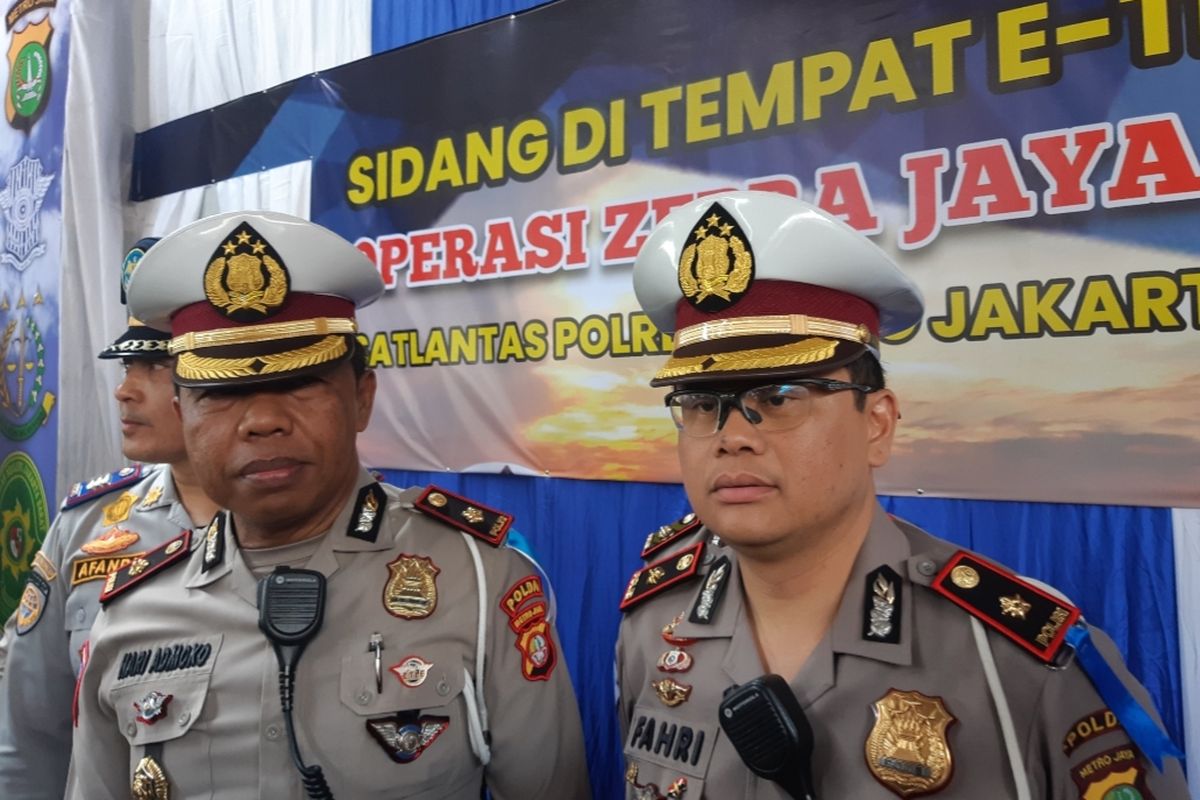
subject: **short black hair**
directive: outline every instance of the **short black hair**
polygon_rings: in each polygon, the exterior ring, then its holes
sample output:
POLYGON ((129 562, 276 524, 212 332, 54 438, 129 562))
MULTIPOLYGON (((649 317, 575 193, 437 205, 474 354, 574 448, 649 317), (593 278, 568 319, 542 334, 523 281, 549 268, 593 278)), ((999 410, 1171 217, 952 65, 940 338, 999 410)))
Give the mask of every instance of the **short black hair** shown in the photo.
POLYGON ((351 337, 351 354, 350 359, 354 372, 356 378, 360 378, 364 375, 368 368, 368 355, 366 347, 362 340, 356 337, 351 337))
MULTIPOLYGON (((849 378, 850 382, 866 385, 878 390, 886 388, 886 378, 882 364, 871 352, 867 351, 846 366, 849 372, 849 378)), ((865 408, 865 394, 861 392, 855 392, 855 399, 856 408, 861 411, 865 408)))

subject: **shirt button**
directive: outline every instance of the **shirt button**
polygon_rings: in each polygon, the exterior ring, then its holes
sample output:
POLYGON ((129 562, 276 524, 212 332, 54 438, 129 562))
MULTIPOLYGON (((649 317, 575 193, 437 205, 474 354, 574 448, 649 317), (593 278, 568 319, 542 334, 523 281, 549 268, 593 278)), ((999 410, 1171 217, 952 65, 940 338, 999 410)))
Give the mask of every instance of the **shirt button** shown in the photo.
POLYGON ((128 736, 133 737, 137 734, 137 727, 135 723, 132 722, 127 726, 126 731, 128 736))
POLYGON ((273 724, 267 727, 265 732, 268 739, 273 741, 279 738, 280 732, 279 727, 273 724))
POLYGON ((439 695, 444 697, 449 694, 450 688, 446 682, 443 680, 438 682, 436 686, 436 690, 439 695))
POLYGON ((81 624, 85 622, 86 618, 86 611, 83 609, 79 609, 76 614, 76 620, 81 624))
POLYGON ((936 564, 932 561, 926 560, 920 562, 917 566, 917 571, 924 576, 933 576, 937 571, 936 564))
POLYGON ((369 704, 371 696, 368 692, 362 690, 356 697, 356 702, 361 706, 365 706, 369 704))
POLYGON ((184 711, 178 718, 178 723, 182 726, 187 725, 191 718, 191 715, 189 711, 184 711))

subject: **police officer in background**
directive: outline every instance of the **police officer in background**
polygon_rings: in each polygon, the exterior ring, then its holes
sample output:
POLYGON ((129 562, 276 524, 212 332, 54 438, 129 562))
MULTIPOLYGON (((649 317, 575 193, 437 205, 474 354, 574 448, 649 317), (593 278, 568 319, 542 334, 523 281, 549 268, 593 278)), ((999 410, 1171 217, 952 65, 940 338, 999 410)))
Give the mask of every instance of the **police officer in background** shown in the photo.
POLYGON ((671 213, 647 240, 634 266, 638 302, 661 330, 674 332, 673 354, 651 384, 671 389, 665 399, 676 424, 684 486, 695 513, 652 534, 624 597, 618 652, 619 703, 629 798, 881 798, 927 795, 949 798, 1187 798, 1181 767, 1144 691, 1129 674, 1111 641, 1057 593, 884 513, 876 498, 872 472, 887 462, 899 415, 897 397, 885 387, 878 338, 918 324, 924 307, 917 288, 880 249, 844 224, 808 204, 780 195, 740 192, 702 198, 671 213), (770 711, 792 718, 791 728, 774 724, 770 711))
MULTIPOLYGON (((185 452, 180 422, 173 408, 172 359, 167 351, 168 336, 130 318, 127 330, 99 354, 100 359, 120 359, 125 373, 115 392, 121 421, 123 455, 139 463, 73 486, 34 560, 18 609, 6 623, 0 654, 4 675, 0 680, 0 798, 62 798, 71 748, 71 702, 82 650, 99 607, 99 595, 107 574, 196 525, 205 525, 218 509, 199 486, 185 452)), ((122 303, 129 274, 155 239, 142 239, 127 254, 122 271, 122 303)))
POLYGON ((69 797, 197 798, 201 797, 478 798, 484 785, 496 799, 589 797, 580 719, 554 627, 550 587, 526 558, 504 544, 511 517, 437 487, 401 489, 377 482, 359 463, 354 440, 369 423, 376 383, 356 339, 355 308, 376 300, 384 288, 372 264, 352 245, 324 228, 294 217, 264 212, 223 214, 193 223, 164 238, 143 261, 130 287, 131 308, 153 326, 170 327, 185 440, 202 485, 227 510, 194 536, 186 533, 114 575, 107 584, 81 683, 69 797))

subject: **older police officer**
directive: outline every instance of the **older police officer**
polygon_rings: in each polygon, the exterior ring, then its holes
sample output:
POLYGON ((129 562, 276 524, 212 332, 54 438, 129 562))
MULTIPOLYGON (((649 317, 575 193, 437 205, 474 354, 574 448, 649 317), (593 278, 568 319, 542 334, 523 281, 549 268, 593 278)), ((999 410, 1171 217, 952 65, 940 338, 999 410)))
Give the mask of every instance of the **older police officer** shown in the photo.
MULTIPOLYGON (((186 456, 179 419, 173 408, 172 359, 167 351, 169 336, 130 318, 127 330, 99 354, 100 359, 120 359, 125 373, 115 392, 120 415, 123 454, 138 463, 74 486, 35 557, 19 608, 7 624, 0 653, 6 675, 0 679, 0 798, 55 798, 63 795, 71 746, 71 701, 81 652, 99 607, 99 597, 106 575, 195 525, 206 525, 217 509, 199 486, 186 456)), ((123 263, 121 294, 124 303, 127 282, 138 262, 156 239, 143 239, 129 251, 123 263)))
POLYGON ((81 684, 70 797, 302 797, 478 798, 484 784, 495 798, 588 797, 580 718, 554 629, 550 587, 522 555, 503 545, 511 517, 437 487, 401 490, 378 482, 359 464, 354 440, 369 422, 376 384, 356 342, 355 308, 377 299, 383 286, 372 265, 347 241, 311 222, 273 213, 231 213, 200 220, 164 238, 140 265, 130 289, 131 308, 151 324, 170 328, 185 441, 204 488, 228 510, 197 536, 183 535, 119 572, 108 582, 81 684))
POLYGON ((1187 798, 1177 754, 1109 640, 1060 595, 885 514, 874 495, 873 471, 887 462, 899 415, 897 397, 885 387, 878 338, 919 323, 923 304, 917 289, 881 250, 844 224, 808 204, 778 195, 748 192, 705 197, 673 212, 648 239, 637 259, 633 279, 639 302, 661 330, 674 332, 674 352, 651 385, 673 388, 665 397, 679 431, 677 452, 693 514, 652 534, 643 553, 648 563, 632 577, 623 600, 618 662, 629 798, 880 798, 931 795, 949 798, 1187 798))

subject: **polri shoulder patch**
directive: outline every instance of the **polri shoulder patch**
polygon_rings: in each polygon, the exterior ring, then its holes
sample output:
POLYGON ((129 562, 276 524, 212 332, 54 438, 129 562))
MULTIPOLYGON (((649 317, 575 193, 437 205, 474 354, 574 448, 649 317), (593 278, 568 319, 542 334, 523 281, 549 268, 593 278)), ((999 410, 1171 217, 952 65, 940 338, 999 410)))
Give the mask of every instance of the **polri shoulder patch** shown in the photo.
POLYGON ((91 480, 74 484, 60 507, 62 511, 78 506, 122 488, 136 483, 149 473, 142 464, 135 464, 107 474, 99 476, 91 480))
POLYGON ((659 552, 672 543, 698 529, 702 524, 694 513, 689 513, 678 521, 662 526, 648 535, 640 556, 644 560, 659 552))
POLYGON ((476 537, 495 547, 502 545, 514 519, 509 515, 436 486, 430 484, 415 502, 415 508, 425 514, 439 520, 456 529, 476 537))
POLYGON ((364 486, 360 491, 350 518, 347 535, 356 538, 372 543, 376 541, 382 522, 387 503, 387 496, 380 484, 376 482, 364 486))
POLYGON ((701 564, 702 555, 706 543, 702 541, 667 556, 634 573, 629 582, 619 609, 624 612, 670 587, 682 583, 695 576, 701 564))
POLYGON ((153 575, 163 571, 168 567, 185 559, 190 551, 192 530, 185 530, 182 534, 139 557, 109 575, 99 599, 102 604, 106 604, 113 599, 153 575))
POLYGON ((1031 653, 1044 663, 1053 663, 1058 655, 1068 630, 1081 616, 1078 609, 1011 573, 961 550, 951 557, 932 583, 931 588, 1031 653))

